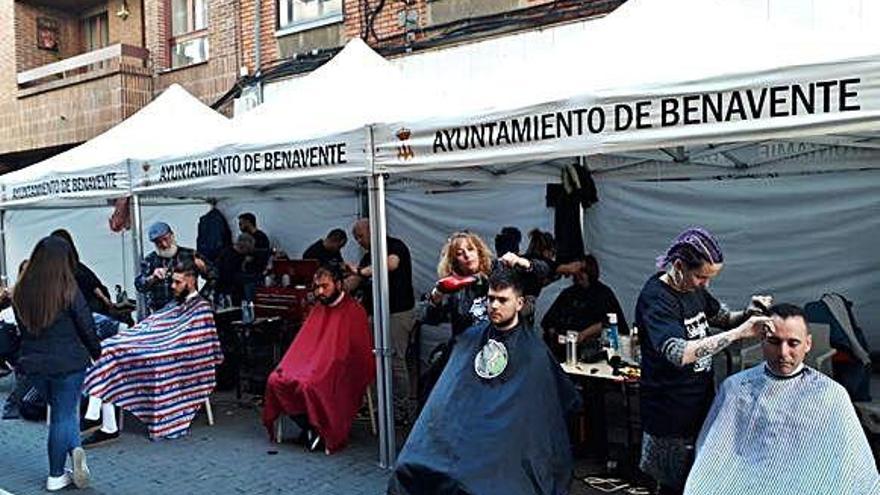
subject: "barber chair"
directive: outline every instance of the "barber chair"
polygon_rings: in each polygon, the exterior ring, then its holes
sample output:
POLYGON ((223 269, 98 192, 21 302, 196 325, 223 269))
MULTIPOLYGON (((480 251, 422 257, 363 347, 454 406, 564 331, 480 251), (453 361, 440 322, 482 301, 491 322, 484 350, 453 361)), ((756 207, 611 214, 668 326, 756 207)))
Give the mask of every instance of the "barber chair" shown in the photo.
MULTIPOLYGON (((373 398, 372 385, 370 385, 365 392, 364 400, 368 410, 371 432, 373 436, 377 435, 376 415, 373 398)), ((279 444, 283 442, 283 423, 285 420, 286 416, 282 414, 275 422, 274 430, 275 442, 279 444)))

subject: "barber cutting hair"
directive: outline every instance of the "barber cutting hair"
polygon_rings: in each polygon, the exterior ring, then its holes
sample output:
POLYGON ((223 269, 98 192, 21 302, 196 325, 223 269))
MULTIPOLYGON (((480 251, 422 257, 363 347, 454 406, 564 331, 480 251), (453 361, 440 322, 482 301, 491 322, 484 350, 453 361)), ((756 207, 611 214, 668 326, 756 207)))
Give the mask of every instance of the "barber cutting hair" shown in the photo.
POLYGON ((714 397, 712 358, 735 341, 760 336, 769 318, 760 315, 772 299, 767 296, 753 296, 748 307, 742 311, 730 311, 708 292, 708 285, 722 270, 724 258, 717 240, 703 228, 689 228, 676 237, 664 255, 658 259, 657 266, 661 271, 651 276, 640 293, 636 308, 636 325, 642 330, 644 337, 641 341, 642 367, 641 392, 641 414, 644 433, 640 468, 658 482, 661 494, 680 494, 693 460, 694 442, 714 397), (709 327, 729 330, 713 335, 709 327))
POLYGON ((174 232, 166 222, 156 222, 149 227, 148 237, 155 247, 155 251, 146 256, 142 262, 140 272, 135 281, 136 290, 144 294, 148 308, 152 312, 159 310, 173 300, 174 294, 172 289, 171 268, 180 263, 192 263, 199 275, 207 281, 203 291, 211 291, 213 282, 217 279, 217 272, 215 267, 192 248, 178 246, 174 232))

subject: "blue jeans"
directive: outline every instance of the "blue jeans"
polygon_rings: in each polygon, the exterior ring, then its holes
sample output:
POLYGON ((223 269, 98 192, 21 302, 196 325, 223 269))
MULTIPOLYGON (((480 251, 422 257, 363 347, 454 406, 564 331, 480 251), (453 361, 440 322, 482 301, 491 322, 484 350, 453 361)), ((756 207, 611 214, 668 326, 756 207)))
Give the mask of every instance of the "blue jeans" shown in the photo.
POLYGON ((65 374, 53 374, 49 375, 35 374, 29 376, 33 385, 46 399, 51 411, 48 445, 49 471, 50 476, 63 476, 68 455, 76 447, 80 447, 79 424, 79 403, 85 370, 65 374))

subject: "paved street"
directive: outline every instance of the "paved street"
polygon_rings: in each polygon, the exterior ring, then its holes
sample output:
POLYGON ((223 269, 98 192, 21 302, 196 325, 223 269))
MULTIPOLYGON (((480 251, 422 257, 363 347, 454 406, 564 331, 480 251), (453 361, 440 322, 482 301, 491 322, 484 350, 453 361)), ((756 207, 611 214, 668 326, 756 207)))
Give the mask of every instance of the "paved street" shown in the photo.
MULTIPOLYGON (((162 494, 329 494, 374 495, 383 493, 388 474, 377 466, 377 443, 366 422, 355 422, 350 448, 332 456, 305 452, 302 447, 289 442, 281 445, 270 443, 259 421, 258 409, 239 407, 230 395, 223 393, 214 397, 215 426, 209 428, 204 415, 197 416, 190 437, 171 441, 149 442, 140 424, 128 415, 120 441, 88 451, 88 461, 93 474, 93 487, 78 493, 115 495, 162 494)), ((4 453, 0 468, 0 495, 5 491, 15 495, 42 494, 47 473, 47 462, 45 446, 47 430, 44 424, 18 420, 0 421, 0 452, 4 453)), ((8 377, 0 381, 0 397, 5 397, 12 384, 8 377)))

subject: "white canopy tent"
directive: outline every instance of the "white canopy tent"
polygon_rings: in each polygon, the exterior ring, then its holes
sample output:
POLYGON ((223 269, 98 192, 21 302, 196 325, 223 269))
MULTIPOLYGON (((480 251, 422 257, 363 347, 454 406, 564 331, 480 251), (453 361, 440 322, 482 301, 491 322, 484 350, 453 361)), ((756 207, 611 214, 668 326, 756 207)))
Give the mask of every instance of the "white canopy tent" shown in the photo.
MULTIPOLYGON (((309 74, 289 81, 288 88, 273 95, 269 102, 233 120, 230 131, 221 144, 211 149, 185 153, 168 160, 156 160, 134 173, 132 190, 143 199, 155 196, 185 198, 212 196, 219 199, 220 210, 237 214, 247 209, 253 211, 274 211, 295 201, 275 222, 277 240, 307 233, 307 240, 295 239, 301 249, 327 230, 327 219, 347 220, 349 224, 362 213, 359 199, 367 181, 373 235, 371 252, 376 275, 373 279, 374 294, 387 294, 387 252, 384 236, 377 237, 385 228, 375 222, 384 221, 382 185, 372 174, 372 123, 409 116, 412 87, 405 82, 399 70, 373 51, 361 39, 354 39, 330 61, 309 74), (318 212, 315 205, 324 205, 325 211, 318 212)), ((373 310, 379 399, 380 464, 390 467, 396 450, 390 395, 390 354, 387 343, 387 296, 374 298, 373 310)))
MULTIPOLYGON (((841 291, 856 302, 856 310, 874 347, 880 344, 880 301, 872 275, 879 266, 872 249, 880 239, 880 200, 874 192, 880 183, 880 42, 875 33, 880 17, 880 6, 867 2, 757 0, 741 2, 631 0, 607 17, 408 57, 397 62, 408 76, 434 80, 445 76, 441 98, 452 95, 443 112, 376 128, 376 171, 401 177, 402 190, 389 192, 389 223, 397 234, 413 231, 414 218, 421 218, 419 236, 436 238, 435 253, 449 226, 425 214, 441 202, 463 220, 456 228, 476 226, 490 233, 503 225, 546 228, 548 211, 538 204, 526 219, 508 216, 531 194, 540 200, 545 182, 557 182, 559 158, 571 162, 583 155, 599 186, 600 203, 586 213, 587 244, 603 265, 603 278, 616 288, 626 311, 632 311, 639 288, 653 268, 652 260, 681 228, 700 223, 719 234, 730 261, 715 290, 733 305, 742 303, 750 291, 770 290, 781 298, 801 303, 819 298, 824 290, 841 291), (438 199, 417 199, 413 185, 438 199), (486 191, 498 199, 486 213, 486 191)), ((431 279, 429 272, 419 283, 424 289, 431 279)))
MULTIPOLYGON (((631 0, 609 16, 545 36, 556 42, 540 53, 529 51, 514 60, 511 55, 491 73, 481 72, 482 78, 450 79, 443 81, 451 97, 441 113, 433 112, 420 122, 399 122, 376 130, 377 171, 404 172, 421 168, 484 165, 579 155, 712 143, 849 134, 874 133, 880 110, 879 60, 880 46, 875 27, 865 16, 880 19, 876 8, 858 18, 864 23, 843 28, 824 25, 819 15, 809 25, 787 24, 756 16, 754 10, 739 2, 687 0, 631 0), (409 129, 411 137, 402 141, 397 135, 401 128, 409 129), (408 146, 412 154, 399 155, 400 146, 408 146)), ((421 71, 427 79, 438 75, 421 71)))
POLYGON ((339 179, 338 184, 355 184, 354 178, 366 178, 372 173, 372 124, 413 115, 433 106, 411 106, 414 88, 404 80, 400 70, 382 58, 357 37, 352 40, 331 60, 309 74, 285 81, 280 90, 268 91, 267 102, 233 119, 229 135, 213 149, 183 153, 170 160, 154 161, 152 167, 139 173, 134 180, 133 191, 148 195, 186 195, 225 191, 246 195, 255 190, 265 191, 288 187, 293 183, 339 179))
MULTIPOLYGON (((119 235, 110 232, 106 225, 112 209, 107 200, 131 195, 130 170, 166 156, 176 156, 195 148, 206 147, 227 133, 228 119, 203 104, 176 83, 142 109, 109 130, 76 147, 19 171, 0 176, 0 185, 3 191, 0 206, 3 222, 3 253, 4 267, 15 267, 28 256, 35 242, 57 228, 67 228, 73 235, 82 259, 106 282, 123 286, 129 294, 133 294, 133 271, 140 261, 124 248, 129 240, 125 232, 119 235)), ((165 201, 162 205, 145 206, 145 215, 151 220, 174 218, 184 227, 202 213, 204 209, 165 201)), ((179 242, 188 244, 194 242, 194 232, 181 227, 178 232, 179 242)), ((139 248, 139 229, 134 229, 130 240, 139 248)), ((14 270, 4 270, 4 274, 14 279, 14 270)), ((141 213, 135 202, 132 212, 141 213)))
POLYGON ((3 192, 0 208, 6 209, 40 203, 69 199, 77 200, 110 198, 124 196, 130 193, 130 165, 138 167, 168 157, 174 157, 210 146, 227 134, 228 119, 202 103, 179 85, 174 84, 143 108, 107 131, 76 147, 21 170, 0 176, 3 192))
MULTIPOLYGON (((176 149, 161 147, 161 153, 133 163, 130 187, 137 197, 221 197, 230 202, 227 212, 256 206, 247 199, 257 193, 267 212, 275 208, 265 195, 318 202, 322 195, 301 196, 302 185, 339 188, 325 199, 344 205, 338 218, 358 215, 356 184, 368 178, 373 250, 377 363, 382 408, 380 461, 389 467, 394 457, 393 422, 389 422, 390 384, 387 325, 385 173, 393 174, 388 220, 395 235, 418 231, 426 239, 444 239, 451 227, 435 214, 441 206, 460 222, 477 222, 486 234, 503 225, 549 227, 549 212, 536 207, 527 224, 507 217, 528 198, 541 198, 540 185, 558 172, 558 161, 585 155, 599 182, 602 203, 587 214, 592 246, 615 281, 621 241, 645 247, 625 255, 627 287, 633 286, 631 272, 647 278, 651 257, 673 229, 669 215, 656 215, 656 209, 678 205, 663 179, 677 178, 696 204, 708 203, 705 178, 746 177, 726 184, 752 185, 749 166, 755 164, 784 174, 830 170, 824 158, 839 158, 849 170, 876 167, 874 138, 880 126, 880 41, 869 31, 880 12, 866 1, 851 0, 854 23, 839 33, 820 12, 792 24, 765 14, 785 0, 731 2, 684 0, 632 0, 605 18, 413 56, 392 67, 357 40, 321 69, 292 81, 265 106, 234 120, 229 130, 219 129, 203 142, 176 149), (638 231, 614 238, 607 230, 649 226, 662 221, 647 243, 638 231), (432 202, 410 194, 416 190, 447 193, 432 202), (497 203, 488 206, 484 194, 491 190, 497 203), (667 200, 646 202, 648 191, 667 200), (784 138, 811 142, 767 142, 784 138), (648 213, 631 213, 644 203, 648 213), (345 202, 347 188, 355 201, 345 202)), ((854 192, 853 183, 872 184, 879 179, 875 170, 837 182, 840 195, 854 192)), ((877 203, 861 188, 857 200, 836 211, 876 210, 877 203)), ((736 205, 762 197, 755 188, 739 187, 727 204, 736 205)), ((284 218, 315 228, 308 208, 286 209, 284 218)), ((62 192, 76 198, 126 195, 95 190, 62 192)), ((58 187, 38 186, 31 189, 45 197, 58 187)), ((725 225, 732 230, 739 220, 732 215, 725 225)), ((816 0, 811 5, 820 10, 831 3, 816 0)), ((865 220, 865 212, 846 219, 865 220)), ((877 240, 876 220, 870 238, 877 240)), ((763 263, 780 264, 778 256, 763 263)), ((835 241, 825 236, 822 246, 835 241)))

